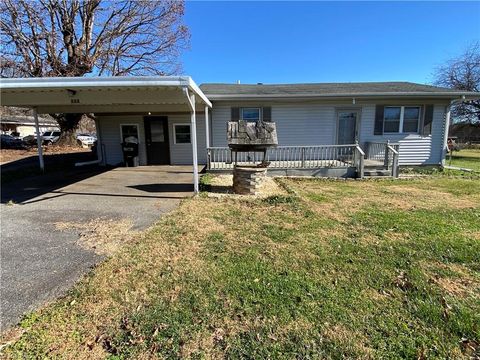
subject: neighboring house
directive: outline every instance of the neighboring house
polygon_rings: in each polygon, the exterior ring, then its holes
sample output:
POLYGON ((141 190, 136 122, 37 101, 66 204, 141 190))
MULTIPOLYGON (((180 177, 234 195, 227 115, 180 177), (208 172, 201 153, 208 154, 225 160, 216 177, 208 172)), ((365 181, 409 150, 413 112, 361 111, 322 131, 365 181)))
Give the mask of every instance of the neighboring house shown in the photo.
MULTIPOLYGON (((7 134, 11 134, 18 137, 23 138, 31 135, 35 135, 35 125, 33 116, 23 115, 2 115, 0 118, 0 125, 2 133, 7 134)), ((47 131, 54 130, 58 130, 58 125, 55 120, 41 117, 39 117, 39 125, 40 133, 47 131)))
MULTIPOLYGON (((123 163, 122 143, 126 139, 138 138, 138 164, 143 165, 170 164, 196 164, 195 157, 210 170, 227 170, 232 168, 230 152, 227 147, 226 130, 228 121, 242 120, 255 121, 274 121, 277 125, 279 147, 268 152, 272 169, 309 169, 310 173, 332 175, 318 170, 338 168, 349 170, 335 176, 362 176, 364 166, 375 166, 382 170, 398 169, 398 165, 440 165, 445 157, 450 110, 450 106, 453 102, 480 98, 479 93, 454 90, 426 85, 403 82, 289 84, 274 85, 206 84, 198 87, 189 76, 174 77, 56 78, 20 79, 0 79, 2 90, 2 105, 34 108, 40 113, 95 113, 98 142, 99 163, 117 166, 123 163)), ((255 155, 245 155, 240 161, 256 161, 255 155)))

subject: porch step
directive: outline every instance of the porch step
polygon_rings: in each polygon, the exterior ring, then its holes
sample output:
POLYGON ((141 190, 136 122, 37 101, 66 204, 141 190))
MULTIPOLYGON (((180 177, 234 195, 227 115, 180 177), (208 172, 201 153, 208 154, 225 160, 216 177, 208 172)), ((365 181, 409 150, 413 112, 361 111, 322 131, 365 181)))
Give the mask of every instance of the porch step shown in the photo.
POLYGON ((384 177, 391 176, 391 172, 390 170, 382 169, 365 169, 364 172, 364 176, 367 177, 384 177))

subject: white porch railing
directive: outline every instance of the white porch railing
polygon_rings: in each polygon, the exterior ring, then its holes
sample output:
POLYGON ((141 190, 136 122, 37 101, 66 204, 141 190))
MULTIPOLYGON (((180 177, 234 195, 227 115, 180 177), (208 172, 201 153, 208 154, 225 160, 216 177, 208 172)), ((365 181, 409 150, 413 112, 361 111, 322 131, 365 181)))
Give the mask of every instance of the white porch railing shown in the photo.
POLYGON ((366 145, 367 150, 366 155, 366 166, 382 166, 385 170, 390 170, 393 177, 398 177, 399 169, 398 160, 399 162, 399 151, 400 143, 391 143, 388 141, 386 142, 367 142, 366 145))
MULTIPOLYGON (((270 162, 269 169, 307 169, 330 168, 344 168, 355 167, 359 176, 363 177, 363 167, 364 151, 356 144, 348 144, 346 145, 329 145, 307 146, 282 146, 269 149, 266 154, 266 160, 270 162)), ((211 147, 207 149, 207 170, 228 170, 233 169, 234 161, 232 153, 228 147, 211 147)), ((251 165, 260 163, 263 159, 263 154, 256 152, 239 152, 237 155, 237 163, 240 165, 251 165)))

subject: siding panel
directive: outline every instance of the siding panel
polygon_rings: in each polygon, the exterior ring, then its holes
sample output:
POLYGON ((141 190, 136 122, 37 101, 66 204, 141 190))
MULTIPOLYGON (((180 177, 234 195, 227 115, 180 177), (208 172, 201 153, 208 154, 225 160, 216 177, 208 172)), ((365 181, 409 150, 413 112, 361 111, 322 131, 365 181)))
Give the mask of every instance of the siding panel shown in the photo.
MULTIPOLYGON (((275 104, 271 105, 272 111, 272 120, 276 123, 279 146, 307 145, 330 144, 335 143, 335 106, 312 104, 275 104)), ((214 104, 212 112, 212 123, 211 127, 212 137, 212 146, 227 146, 226 131, 227 127, 227 123, 230 119, 231 113, 230 108, 233 106, 259 106, 258 104, 246 104, 242 105, 234 104, 230 105, 218 104, 214 104)), ((261 104, 260 106, 270 106, 270 104, 261 104)))
POLYGON ((381 142, 389 140, 392 142, 396 142, 400 143, 400 150, 399 165, 416 165, 439 164, 441 161, 443 142, 445 107, 444 105, 435 105, 434 109, 431 135, 423 136, 419 134, 400 134, 374 135, 375 105, 364 105, 362 113, 362 118, 360 132, 360 141, 365 148, 365 142, 372 141, 381 142))

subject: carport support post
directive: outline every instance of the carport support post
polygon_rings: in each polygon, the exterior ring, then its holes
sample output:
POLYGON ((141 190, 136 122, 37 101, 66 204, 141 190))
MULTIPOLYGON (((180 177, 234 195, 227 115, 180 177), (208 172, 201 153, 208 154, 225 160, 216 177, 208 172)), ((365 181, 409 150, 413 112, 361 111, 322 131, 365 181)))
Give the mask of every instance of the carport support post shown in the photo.
POLYGON ((42 172, 44 172, 45 169, 44 164, 43 152, 42 145, 42 140, 39 127, 38 117, 37 108, 33 108, 33 114, 35 125, 36 135, 37 145, 39 160, 39 165, 42 172))
POLYGON ((195 96, 193 93, 190 97, 191 109, 191 136, 192 152, 193 168, 194 188, 194 192, 197 194, 199 191, 199 182, 198 167, 197 144, 196 120, 195 101, 195 96))
POLYGON ((205 122, 206 140, 206 145, 207 151, 210 146, 210 142, 209 127, 209 110, 208 106, 205 106, 205 122))

